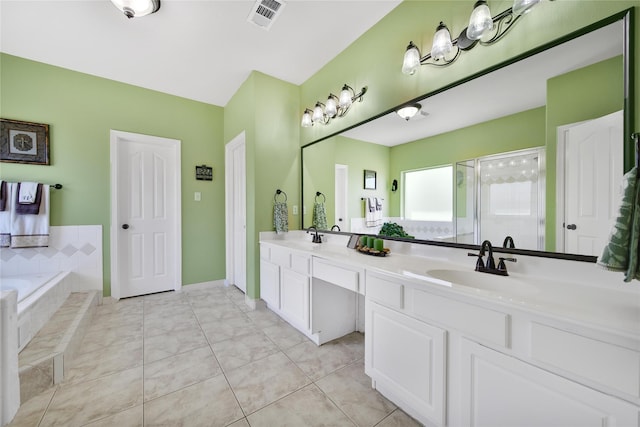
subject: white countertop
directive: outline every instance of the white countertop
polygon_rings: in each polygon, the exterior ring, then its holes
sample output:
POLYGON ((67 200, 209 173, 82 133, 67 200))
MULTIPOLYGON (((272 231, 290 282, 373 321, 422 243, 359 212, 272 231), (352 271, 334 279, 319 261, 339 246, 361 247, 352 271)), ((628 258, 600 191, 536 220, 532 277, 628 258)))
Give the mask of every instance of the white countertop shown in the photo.
MULTIPOLYGON (((445 257, 430 257, 394 252, 385 257, 371 256, 346 247, 347 238, 340 236, 331 236, 332 242, 318 244, 310 242, 310 235, 301 234, 302 238, 265 238, 260 242, 280 246, 344 264, 386 274, 390 274, 441 295, 447 294, 459 298, 494 304, 573 323, 583 327, 594 328, 602 332, 615 334, 640 351, 640 295, 636 286, 626 289, 619 286, 611 289, 563 280, 557 280, 510 271, 508 278, 474 271, 475 259, 470 257, 465 264, 449 262, 445 257), (451 274, 462 277, 468 286, 461 285, 452 281, 430 276, 429 271, 444 270, 443 274, 451 274), (487 289, 481 289, 471 286, 476 278, 480 285, 486 284, 487 289)), ((497 265, 498 257, 494 254, 497 265)), ((572 263, 571 268, 577 268, 572 263)))

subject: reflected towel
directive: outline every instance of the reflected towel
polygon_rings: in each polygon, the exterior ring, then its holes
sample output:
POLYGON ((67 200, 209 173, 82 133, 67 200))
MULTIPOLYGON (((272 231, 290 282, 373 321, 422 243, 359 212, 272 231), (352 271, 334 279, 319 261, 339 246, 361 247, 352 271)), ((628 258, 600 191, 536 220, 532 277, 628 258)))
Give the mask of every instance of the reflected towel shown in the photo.
POLYGON ((286 202, 275 202, 273 216, 275 233, 288 232, 288 208, 286 202))
POLYGON ((13 207, 13 194, 16 184, 14 183, 2 182, 7 187, 3 190, 6 194, 5 205, 5 210, 0 212, 0 247, 10 247, 13 207))
MULTIPOLYGON (((41 200, 39 213, 35 214, 17 214, 16 211, 17 206, 13 206, 11 212, 11 235, 10 248, 17 248, 40 247, 47 247, 49 239, 49 185, 42 185, 41 192, 41 200)), ((15 192, 18 191, 16 186, 15 192)))
MULTIPOLYGON (((31 197, 21 197, 22 192, 23 193, 22 189, 26 186, 30 188, 32 183, 21 182, 23 183, 17 183, 16 200, 15 209, 15 213, 19 215, 23 215, 27 214, 34 215, 38 215, 40 210, 42 195, 42 184, 36 184, 35 189, 35 195, 31 202, 20 202, 21 199, 26 199, 31 197)), ((31 195, 31 189, 25 193, 31 195)))
POLYGON ((638 169, 635 167, 623 176, 622 191, 622 198, 616 219, 609 236, 609 241, 602 254, 597 260, 597 264, 608 270, 625 272, 625 282, 630 281, 634 278, 638 278, 638 245, 640 241, 640 203, 638 179, 638 169))
POLYGON ((316 202, 314 204, 312 218, 312 226, 319 230, 327 230, 328 228, 327 220, 326 215, 326 211, 324 203, 320 203, 316 202))
POLYGON ((374 227, 378 225, 377 221, 377 217, 376 204, 374 198, 366 198, 365 215, 365 227, 374 227))
POLYGON ((18 203, 23 204, 29 204, 36 203, 37 189, 38 191, 39 184, 35 182, 23 182, 18 184, 19 191, 18 192, 18 203))

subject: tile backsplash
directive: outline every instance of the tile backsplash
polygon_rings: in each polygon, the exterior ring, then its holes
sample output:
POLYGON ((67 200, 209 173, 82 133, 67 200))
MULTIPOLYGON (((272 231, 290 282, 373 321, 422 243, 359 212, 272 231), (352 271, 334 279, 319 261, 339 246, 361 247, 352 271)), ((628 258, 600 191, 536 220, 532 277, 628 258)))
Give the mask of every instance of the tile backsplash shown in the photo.
POLYGON ((74 273, 68 276, 71 280, 72 291, 103 290, 103 266, 102 225, 84 225, 82 226, 50 226, 50 233, 49 246, 45 248, 26 248, 22 249, 0 248, 0 276, 9 276, 68 271, 74 273))

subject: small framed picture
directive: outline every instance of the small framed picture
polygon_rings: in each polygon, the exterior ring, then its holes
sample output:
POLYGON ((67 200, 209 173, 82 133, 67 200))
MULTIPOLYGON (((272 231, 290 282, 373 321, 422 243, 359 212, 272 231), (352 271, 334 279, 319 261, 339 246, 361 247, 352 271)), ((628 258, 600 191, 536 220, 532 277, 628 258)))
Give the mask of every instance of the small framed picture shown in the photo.
POLYGON ((29 164, 50 165, 49 154, 49 125, 36 123, 5 119, 0 119, 0 161, 5 162, 29 164))
POLYGON ((376 189, 376 171, 368 170, 364 170, 364 189, 376 189))

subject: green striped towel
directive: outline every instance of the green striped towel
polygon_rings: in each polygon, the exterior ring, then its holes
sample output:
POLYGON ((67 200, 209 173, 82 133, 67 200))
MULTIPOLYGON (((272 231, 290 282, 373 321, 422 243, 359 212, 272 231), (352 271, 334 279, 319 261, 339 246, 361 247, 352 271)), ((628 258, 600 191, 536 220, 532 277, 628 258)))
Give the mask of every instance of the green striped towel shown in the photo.
POLYGON ((640 278, 640 272, 638 272, 638 246, 640 242, 640 185, 638 185, 638 170, 636 166, 623 177, 623 194, 617 217, 611 231, 608 243, 596 263, 607 270, 625 272, 625 282, 640 278))

